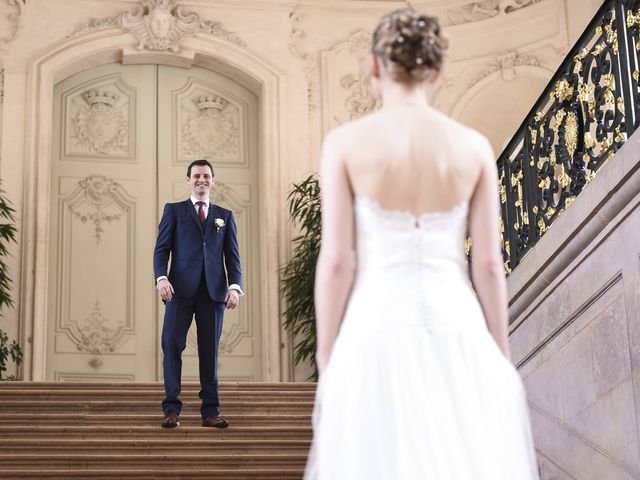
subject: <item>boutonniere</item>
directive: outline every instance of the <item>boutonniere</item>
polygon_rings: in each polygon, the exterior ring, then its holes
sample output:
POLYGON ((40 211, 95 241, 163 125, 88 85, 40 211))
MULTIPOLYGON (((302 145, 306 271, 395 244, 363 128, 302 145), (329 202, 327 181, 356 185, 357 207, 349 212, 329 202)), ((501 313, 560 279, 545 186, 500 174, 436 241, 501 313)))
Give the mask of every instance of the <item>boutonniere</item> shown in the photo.
POLYGON ((217 234, 220 230, 225 224, 224 220, 221 218, 215 218, 214 223, 214 224, 216 228, 216 232, 217 234))

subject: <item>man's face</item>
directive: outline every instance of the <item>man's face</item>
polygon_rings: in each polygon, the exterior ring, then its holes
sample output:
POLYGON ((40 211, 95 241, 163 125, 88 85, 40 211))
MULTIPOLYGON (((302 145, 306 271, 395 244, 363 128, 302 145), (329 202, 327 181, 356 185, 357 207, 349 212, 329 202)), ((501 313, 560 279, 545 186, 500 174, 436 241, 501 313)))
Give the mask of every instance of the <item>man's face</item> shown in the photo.
POLYGON ((214 183, 211 170, 208 166, 200 166, 196 165, 191 168, 190 177, 187 177, 187 183, 190 185, 193 196, 200 198, 205 198, 209 196, 209 193, 214 183))

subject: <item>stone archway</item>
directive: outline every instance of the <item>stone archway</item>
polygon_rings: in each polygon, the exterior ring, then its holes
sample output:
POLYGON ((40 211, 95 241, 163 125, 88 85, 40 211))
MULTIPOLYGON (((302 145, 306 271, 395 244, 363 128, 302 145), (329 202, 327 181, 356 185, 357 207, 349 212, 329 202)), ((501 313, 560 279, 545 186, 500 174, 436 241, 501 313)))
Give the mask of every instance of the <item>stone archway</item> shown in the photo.
POLYGON ((551 73, 541 67, 527 66, 513 66, 507 69, 498 70, 488 75, 472 85, 458 101, 452 109, 451 116, 462 123, 479 131, 489 138, 496 154, 499 155, 547 84, 551 73), (529 92, 528 96, 522 95, 522 92, 529 92))
MULTIPOLYGON (((258 160, 261 166, 259 182, 260 197, 266 199, 281 199, 284 181, 281 175, 280 159, 286 156, 285 122, 282 114, 285 99, 284 82, 276 68, 266 63, 261 57, 230 41, 204 34, 184 39, 178 52, 138 50, 136 38, 115 27, 67 39, 34 59, 29 65, 27 90, 28 120, 25 138, 25 193, 24 204, 32 207, 24 211, 21 276, 22 286, 20 320, 22 327, 22 342, 25 346, 24 379, 37 381, 44 379, 46 347, 49 209, 50 188, 49 184, 52 137, 51 119, 53 84, 79 71, 95 66, 120 62, 124 64, 149 63, 184 67, 197 66, 224 74, 257 94, 260 113, 258 160)), ((280 205, 272 201, 260 202, 260 228, 265 240, 260 247, 260 262, 264 277, 260 313, 263 323, 264 380, 279 381, 288 366, 283 364, 281 353, 281 330, 279 322, 278 269, 279 234, 283 222, 280 205)))

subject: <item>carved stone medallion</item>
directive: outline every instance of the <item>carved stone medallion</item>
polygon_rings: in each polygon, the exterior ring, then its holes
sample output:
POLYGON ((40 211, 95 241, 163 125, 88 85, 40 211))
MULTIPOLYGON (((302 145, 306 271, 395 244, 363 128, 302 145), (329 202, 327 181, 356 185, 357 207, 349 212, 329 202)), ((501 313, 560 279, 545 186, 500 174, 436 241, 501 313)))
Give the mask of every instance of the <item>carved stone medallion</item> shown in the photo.
POLYGON ((179 42, 185 37, 194 35, 200 30, 200 20, 198 15, 194 13, 185 14, 180 7, 176 6, 173 0, 143 0, 142 7, 133 13, 125 12, 120 16, 120 23, 122 27, 135 35, 138 39, 140 49, 177 51, 179 42))

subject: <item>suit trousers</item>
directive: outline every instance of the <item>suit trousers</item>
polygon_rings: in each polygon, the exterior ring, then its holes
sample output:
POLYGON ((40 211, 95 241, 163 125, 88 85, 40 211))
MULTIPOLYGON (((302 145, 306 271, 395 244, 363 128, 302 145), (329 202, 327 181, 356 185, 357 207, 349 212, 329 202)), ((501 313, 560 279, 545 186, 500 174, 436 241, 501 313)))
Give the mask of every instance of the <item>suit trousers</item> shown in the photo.
POLYGON ((220 414, 220 408, 218 390, 217 361, 219 343, 222 330, 225 303, 212 301, 209 295, 203 273, 197 293, 191 298, 174 297, 165 304, 165 314, 162 335, 163 363, 165 398, 161 404, 165 415, 172 410, 180 415, 182 404, 179 398, 181 389, 182 353, 186 346, 187 334, 194 316, 196 321, 200 384, 201 414, 203 418, 220 414))

